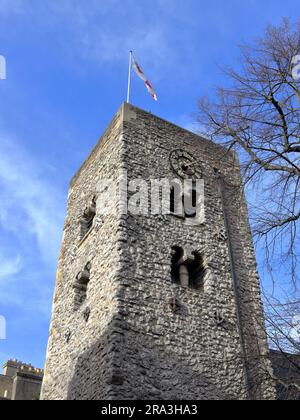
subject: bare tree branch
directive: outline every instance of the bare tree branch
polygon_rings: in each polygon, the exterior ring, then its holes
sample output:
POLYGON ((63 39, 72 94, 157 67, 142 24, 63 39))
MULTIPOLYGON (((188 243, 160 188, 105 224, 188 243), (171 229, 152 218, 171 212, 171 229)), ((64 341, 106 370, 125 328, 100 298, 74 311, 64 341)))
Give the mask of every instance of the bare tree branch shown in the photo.
POLYGON ((199 110, 198 121, 205 130, 204 134, 216 142, 223 144, 229 149, 234 149, 240 156, 244 183, 256 191, 253 204, 249 207, 253 230, 258 238, 264 238, 266 247, 266 256, 289 264, 291 281, 296 288, 299 280, 298 256, 299 252, 300 191, 299 187, 300 175, 300 81, 293 78, 292 63, 295 56, 300 54, 300 21, 294 26, 285 18, 279 27, 270 26, 267 30, 265 36, 254 45, 241 47, 243 64, 239 70, 227 69, 225 72, 232 84, 226 88, 218 88, 213 101, 203 98, 199 99, 199 110))

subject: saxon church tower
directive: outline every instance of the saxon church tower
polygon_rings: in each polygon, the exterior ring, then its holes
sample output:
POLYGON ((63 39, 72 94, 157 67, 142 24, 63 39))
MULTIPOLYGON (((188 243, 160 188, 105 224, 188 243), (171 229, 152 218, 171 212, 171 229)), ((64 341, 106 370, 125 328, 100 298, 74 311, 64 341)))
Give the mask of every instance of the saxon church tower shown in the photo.
POLYGON ((124 104, 121 108, 100 140, 71 182, 62 247, 59 262, 42 395, 43 399, 268 399, 274 398, 258 278, 251 234, 236 156, 220 146, 128 104, 124 104), (174 214, 174 190, 170 191, 170 214, 132 214, 121 211, 122 198, 111 202, 119 210, 103 212, 102 193, 99 188, 107 178, 118 185, 121 173, 127 171, 127 181, 142 179, 150 185, 153 179, 180 179, 200 177, 204 182, 204 216, 198 220, 191 213, 174 214))

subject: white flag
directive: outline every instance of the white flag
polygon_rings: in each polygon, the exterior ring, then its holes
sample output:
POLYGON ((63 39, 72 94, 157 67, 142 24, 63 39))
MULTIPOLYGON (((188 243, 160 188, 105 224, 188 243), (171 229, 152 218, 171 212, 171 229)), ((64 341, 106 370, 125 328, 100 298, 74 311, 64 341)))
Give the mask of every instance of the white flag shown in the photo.
POLYGON ((151 95, 154 100, 157 101, 157 96, 154 90, 146 76, 144 74, 141 68, 135 60, 134 58, 133 62, 133 66, 138 76, 144 81, 148 91, 151 95))

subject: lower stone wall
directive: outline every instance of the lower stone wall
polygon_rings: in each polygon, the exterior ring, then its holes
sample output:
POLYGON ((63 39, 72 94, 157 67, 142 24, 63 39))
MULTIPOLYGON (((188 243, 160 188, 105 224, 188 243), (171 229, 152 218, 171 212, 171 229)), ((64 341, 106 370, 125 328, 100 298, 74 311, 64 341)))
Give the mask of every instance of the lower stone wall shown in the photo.
POLYGON ((27 373, 22 373, 18 372, 14 378, 12 394, 12 400, 39 400, 40 396, 42 381, 42 377, 37 377, 36 375, 32 375, 27 373))
POLYGON ((13 380, 13 379, 7 376, 1 375, 0 376, 0 397, 6 398, 10 400, 12 396, 13 380), (6 392, 7 390, 7 394, 6 396, 6 392))

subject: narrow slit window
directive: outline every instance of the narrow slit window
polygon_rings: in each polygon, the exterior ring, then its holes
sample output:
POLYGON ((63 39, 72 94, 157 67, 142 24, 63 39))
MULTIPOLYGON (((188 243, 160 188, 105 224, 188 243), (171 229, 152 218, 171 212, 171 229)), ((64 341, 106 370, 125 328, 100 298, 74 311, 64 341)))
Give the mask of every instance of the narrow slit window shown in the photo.
POLYGON ((184 210, 185 218, 195 218, 197 213, 196 214, 197 208, 197 192, 196 183, 193 181, 192 189, 189 192, 189 196, 186 198, 184 198, 184 210))
POLYGON ((203 287, 204 283, 205 270, 202 256, 197 252, 193 252, 194 260, 190 263, 188 267, 189 275, 190 287, 194 289, 199 290, 203 287))
POLYGON ((184 195, 182 189, 182 185, 177 183, 178 182, 174 182, 170 187, 170 193, 169 197, 170 201, 170 214, 177 217, 184 218, 184 195))
POLYGON ((96 215, 96 197, 94 197, 90 205, 86 207, 80 222, 81 226, 81 238, 84 238, 91 229, 93 227, 94 219, 96 215))
POLYGON ((175 213, 175 188, 176 187, 172 186, 170 192, 170 213, 173 214, 175 213))
POLYGON ((84 303, 87 298, 88 286, 90 279, 91 264, 88 262, 82 271, 77 274, 74 286, 75 292, 75 309, 77 309, 84 303))
POLYGON ((174 246, 172 249, 171 271, 171 273, 172 282, 180 285, 180 263, 183 257, 184 253, 183 249, 177 246, 174 246))

